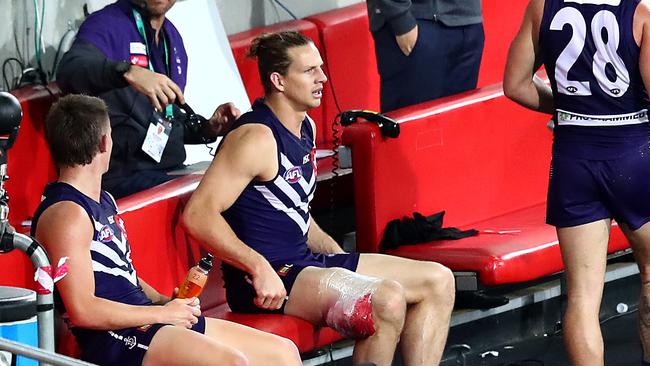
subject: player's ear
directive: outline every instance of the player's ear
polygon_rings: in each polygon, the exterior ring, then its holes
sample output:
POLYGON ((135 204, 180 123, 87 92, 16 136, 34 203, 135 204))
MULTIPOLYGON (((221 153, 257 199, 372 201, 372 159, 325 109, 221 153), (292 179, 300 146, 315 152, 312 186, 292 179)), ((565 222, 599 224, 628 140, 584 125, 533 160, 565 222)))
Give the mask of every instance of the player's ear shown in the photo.
POLYGON ((284 78, 281 74, 277 72, 272 72, 269 77, 271 82, 275 88, 279 91, 284 91, 284 85, 285 83, 284 78))

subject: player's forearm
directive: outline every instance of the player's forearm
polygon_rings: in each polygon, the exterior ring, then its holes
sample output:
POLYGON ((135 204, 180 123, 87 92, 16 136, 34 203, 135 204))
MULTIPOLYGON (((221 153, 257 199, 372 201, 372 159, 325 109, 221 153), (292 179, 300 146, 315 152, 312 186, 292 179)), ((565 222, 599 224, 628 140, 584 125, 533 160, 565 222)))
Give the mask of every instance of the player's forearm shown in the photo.
POLYGON ((143 291, 147 297, 151 300, 153 304, 158 305, 163 305, 170 301, 172 298, 165 296, 161 294, 155 289, 143 280, 140 278, 138 278, 140 286, 142 287, 143 291))
POLYGON ((333 254, 345 253, 343 250, 333 238, 327 234, 316 224, 312 218, 311 222, 312 222, 309 229, 307 242, 308 246, 312 251, 316 253, 333 254))
POLYGON ((190 235, 209 249, 217 258, 246 272, 252 274, 258 273, 261 267, 270 265, 265 258, 247 245, 238 238, 221 214, 216 214, 206 215, 192 210, 192 207, 187 207, 183 215, 183 225, 190 235))
POLYGON ((533 75, 533 83, 535 87, 538 97, 538 103, 537 111, 544 113, 551 114, 555 113, 555 109, 553 96, 552 91, 549 85, 543 80, 536 75, 533 75))
POLYGON ((515 83, 504 81, 504 92, 506 96, 524 107, 537 111, 550 114, 554 113, 554 107, 552 94, 549 87, 542 82, 544 81, 535 81, 532 78, 527 80, 515 83))
POLYGON ((162 307, 154 305, 144 305, 140 306, 125 304, 96 297, 84 304, 77 306, 68 306, 68 312, 73 325, 83 328, 101 330, 110 330, 144 326, 162 322, 162 307))

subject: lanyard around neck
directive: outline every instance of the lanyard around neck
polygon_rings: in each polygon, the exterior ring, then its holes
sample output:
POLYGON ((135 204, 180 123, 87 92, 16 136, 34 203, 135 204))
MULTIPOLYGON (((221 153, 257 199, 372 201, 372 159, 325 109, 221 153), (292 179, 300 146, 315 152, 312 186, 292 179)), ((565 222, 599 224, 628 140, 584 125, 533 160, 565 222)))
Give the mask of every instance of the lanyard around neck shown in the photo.
MULTIPOLYGON (((132 9, 133 14, 136 24, 137 28, 145 43, 148 63, 148 67, 150 71, 155 72, 151 58, 151 54, 149 50, 148 42, 142 17, 135 9, 132 9)), ((167 43, 166 38, 163 33, 163 43, 165 55, 164 61, 167 72, 170 74, 169 69, 169 56, 167 43)), ((167 118, 173 118, 173 109, 171 104, 168 104, 165 108, 165 113, 167 118)))

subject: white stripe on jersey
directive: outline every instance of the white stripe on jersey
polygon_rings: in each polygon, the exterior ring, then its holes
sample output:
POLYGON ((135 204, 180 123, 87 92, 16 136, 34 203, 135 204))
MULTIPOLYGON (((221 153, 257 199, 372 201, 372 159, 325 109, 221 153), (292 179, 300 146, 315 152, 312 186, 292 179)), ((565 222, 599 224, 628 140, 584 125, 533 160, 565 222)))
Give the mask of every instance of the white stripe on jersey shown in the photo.
POLYGON ((295 206, 299 208, 306 213, 308 213, 308 206, 309 206, 307 202, 302 202, 299 195, 282 177, 278 176, 273 183, 285 194, 289 197, 295 206))
POLYGON ((129 264, 125 262, 120 257, 115 251, 103 243, 93 240, 91 243, 90 250, 102 255, 107 258, 111 260, 116 266, 130 268, 129 264))
MULTIPOLYGON (((306 222, 303 218, 295 209, 287 207, 283 202, 279 199, 267 188, 263 186, 254 186, 255 189, 259 191, 270 204, 276 209, 283 212, 297 224, 300 228, 304 236, 307 232, 309 227, 310 221, 310 215, 306 222)), ((275 179, 283 179, 282 177, 278 177, 275 179)))
POLYGON ((108 274, 125 278, 135 286, 138 286, 137 279, 137 275, 135 269, 130 273, 123 270, 119 268, 109 268, 102 264, 98 262, 93 260, 92 263, 92 267, 94 272, 100 272, 108 274))

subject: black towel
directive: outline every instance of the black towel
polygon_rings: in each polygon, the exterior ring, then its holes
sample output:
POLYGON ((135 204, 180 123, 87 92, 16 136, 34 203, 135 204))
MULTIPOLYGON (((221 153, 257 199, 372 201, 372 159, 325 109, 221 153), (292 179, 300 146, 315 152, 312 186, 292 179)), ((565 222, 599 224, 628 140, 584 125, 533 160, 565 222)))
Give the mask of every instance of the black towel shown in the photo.
POLYGON ((390 221, 387 225, 381 244, 381 249, 384 251, 397 248, 398 246, 403 245, 429 242, 435 240, 454 240, 478 235, 478 231, 473 229, 465 230, 460 230, 454 227, 442 228, 444 213, 443 211, 426 217, 417 212, 413 212, 413 218, 407 217, 390 221))

